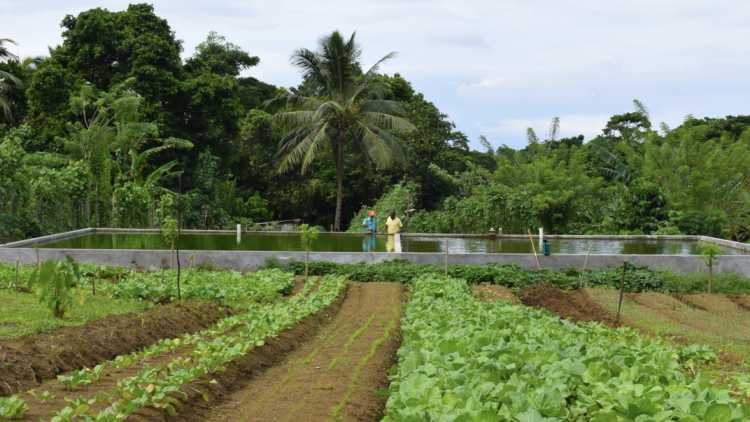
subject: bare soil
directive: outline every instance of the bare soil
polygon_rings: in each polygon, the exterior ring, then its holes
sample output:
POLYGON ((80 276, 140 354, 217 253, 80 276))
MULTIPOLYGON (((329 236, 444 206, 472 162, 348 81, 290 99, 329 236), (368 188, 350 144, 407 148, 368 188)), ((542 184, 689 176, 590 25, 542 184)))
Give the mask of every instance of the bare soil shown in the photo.
MULTIPOLYGON (((300 343, 311 337, 320 326, 330 320, 331 316, 337 312, 346 295, 342 293, 332 305, 306 318, 289 330, 278 333, 277 338, 266 341, 264 346, 253 349, 244 356, 226 365, 226 372, 217 372, 206 378, 206 382, 214 378, 218 385, 196 385, 212 401, 219 399, 231 390, 236 380, 244 378, 248 373, 256 371, 265 366, 273 365, 280 360, 300 343)), ((55 397, 46 401, 42 404, 26 393, 21 395, 29 405, 29 410, 25 412, 26 419, 35 420, 51 417, 53 411, 58 411, 66 406, 65 398, 76 399, 81 398, 87 400, 94 398, 101 391, 108 391, 124 378, 135 376, 148 364, 152 367, 169 363, 174 359, 184 358, 194 350, 194 346, 187 346, 166 354, 152 358, 142 364, 137 364, 118 372, 111 370, 89 385, 81 387, 74 391, 67 391, 61 383, 55 380, 45 384, 39 391, 50 391, 55 397)), ((186 420, 193 410, 205 404, 198 389, 186 389, 189 399, 175 406, 180 414, 177 420, 186 420)), ((166 413, 150 408, 143 408, 129 417, 128 420, 159 421, 167 419, 166 413)), ((91 411, 103 410, 107 404, 97 403, 91 407, 91 411)))
POLYGON ((469 287, 472 292, 475 299, 481 301, 487 301, 494 302, 498 300, 510 301, 514 303, 519 303, 518 299, 511 290, 503 286, 497 285, 475 285, 469 287))
POLYGON ((750 296, 744 295, 734 295, 730 296, 726 296, 735 303, 741 308, 747 311, 750 311, 750 296))
POLYGON ((731 300, 725 296, 712 294, 699 294, 695 295, 686 295, 679 298, 682 301, 699 309, 714 313, 722 314, 723 313, 733 313, 738 311, 738 306, 731 300))
POLYGON ((338 314, 314 339, 289 355, 280 365, 270 367, 267 371, 236 380, 235 385, 240 387, 216 403, 212 402, 198 411, 193 410, 182 421, 325 421, 340 417, 348 421, 379 421, 388 397, 369 397, 372 393, 388 385, 387 371, 397 361, 396 352, 400 344, 399 332, 405 289, 401 284, 372 282, 352 285, 338 314))
POLYGON ((213 324, 220 319, 230 315, 230 310, 227 306, 197 301, 185 301, 121 315, 111 315, 78 327, 64 327, 45 334, 29 335, 17 339, 0 341, 0 391, 2 395, 9 395, 36 387, 46 380, 55 379, 57 375, 97 364, 151 345, 161 339, 179 337, 183 334, 197 332, 213 324))
POLYGON ((516 294, 524 305, 539 308, 543 308, 553 312, 559 317, 569 319, 575 322, 602 322, 613 327, 617 327, 624 323, 629 325, 629 321, 621 317, 618 323, 616 319, 616 314, 599 305, 593 301, 587 289, 566 293, 547 283, 535 283, 516 294))

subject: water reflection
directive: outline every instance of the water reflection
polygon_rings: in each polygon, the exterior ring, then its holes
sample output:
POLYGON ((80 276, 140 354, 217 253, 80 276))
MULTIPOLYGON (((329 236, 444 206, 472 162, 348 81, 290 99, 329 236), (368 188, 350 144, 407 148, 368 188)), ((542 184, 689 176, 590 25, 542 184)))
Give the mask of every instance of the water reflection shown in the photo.
MULTIPOLYGON (((676 255, 697 254, 697 242, 670 240, 628 240, 550 239, 553 254, 586 254, 593 241, 592 254, 671 254, 676 255)), ((239 239, 233 234, 181 234, 180 247, 186 250, 234 250, 257 251, 303 251, 298 234, 279 234, 243 233, 239 239)), ((39 245, 43 248, 90 249, 137 249, 170 250, 170 243, 160 233, 95 233, 39 245)), ((396 248, 393 235, 366 235, 362 236, 322 233, 310 247, 313 252, 395 252, 396 248)), ((450 253, 533 253, 529 239, 494 237, 451 237, 448 248, 450 253)), ((445 238, 426 236, 400 236, 402 252, 422 252, 445 253, 445 238)), ((724 253, 729 255, 746 254, 740 250, 723 247, 724 253)))

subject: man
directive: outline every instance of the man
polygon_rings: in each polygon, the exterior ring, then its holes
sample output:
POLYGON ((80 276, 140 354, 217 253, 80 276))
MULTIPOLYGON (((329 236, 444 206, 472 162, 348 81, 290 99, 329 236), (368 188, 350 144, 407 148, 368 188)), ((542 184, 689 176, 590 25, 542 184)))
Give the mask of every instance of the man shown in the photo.
POLYGON ((403 227, 402 221, 397 217, 395 211, 391 211, 389 217, 386 222, 382 233, 386 233, 386 228, 388 234, 396 234, 401 232, 403 227))
POLYGON ((400 219, 396 217, 395 211, 391 211, 384 228, 382 232, 383 233, 387 232, 390 236, 387 236, 386 241, 386 248, 387 252, 401 252, 400 232, 402 231, 403 225, 400 219))
POLYGON ((364 229, 364 233, 368 233, 373 234, 377 233, 377 222, 375 218, 375 212, 371 210, 370 212, 369 210, 369 215, 364 221, 362 225, 364 229))

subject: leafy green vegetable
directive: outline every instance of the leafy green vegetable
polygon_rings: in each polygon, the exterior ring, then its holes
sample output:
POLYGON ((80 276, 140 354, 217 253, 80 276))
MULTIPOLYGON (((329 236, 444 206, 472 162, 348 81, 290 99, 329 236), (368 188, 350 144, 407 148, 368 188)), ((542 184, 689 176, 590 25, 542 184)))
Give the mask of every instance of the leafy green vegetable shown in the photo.
POLYGON ((750 419, 750 406, 739 404, 731 399, 727 387, 714 387, 700 374, 694 379, 686 378, 679 366, 687 360, 710 360, 716 357, 709 348, 699 347, 685 350, 643 337, 630 328, 613 329, 597 323, 575 325, 548 312, 502 302, 492 303, 474 301, 465 281, 441 276, 425 275, 412 282, 412 296, 402 323, 404 342, 398 353, 400 365, 390 372, 391 384, 386 392, 389 396, 384 421, 420 421, 425 420, 522 422, 596 421, 605 422, 711 421, 738 422, 750 419))
MULTIPOLYGON (((493 262, 483 265, 450 265, 448 275, 466 280, 469 285, 488 284, 502 285, 509 288, 525 288, 536 282, 547 282, 561 289, 570 290, 578 289, 581 277, 580 269, 570 268, 554 271, 549 269, 533 270, 525 270, 515 263, 500 264, 493 262)), ((444 267, 435 265, 411 265, 404 259, 392 259, 373 264, 360 263, 354 264, 340 264, 322 261, 309 262, 309 275, 339 274, 356 281, 388 281, 409 284, 413 279, 426 274, 444 275, 444 267)), ((640 267, 629 265, 626 270, 625 291, 630 292, 661 292, 700 293, 704 292, 703 274, 681 275, 665 271, 656 271, 646 266, 640 267)), ((602 270, 590 269, 586 272, 585 287, 619 288, 622 275, 622 265, 610 270, 602 270)), ((727 294, 735 294, 750 293, 750 280, 735 274, 717 274, 715 287, 715 291, 727 294), (721 286, 718 279, 719 275, 723 277, 721 286)), ((291 261, 286 269, 300 275, 304 274, 304 262, 291 261)))

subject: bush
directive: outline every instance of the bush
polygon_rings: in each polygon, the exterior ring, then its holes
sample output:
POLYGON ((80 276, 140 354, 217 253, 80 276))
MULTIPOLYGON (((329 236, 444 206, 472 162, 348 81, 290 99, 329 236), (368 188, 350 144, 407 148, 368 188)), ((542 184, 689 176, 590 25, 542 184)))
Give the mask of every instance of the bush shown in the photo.
MULTIPOLYGON (((501 264, 494 262, 483 265, 449 265, 449 276, 466 280, 469 285, 487 284, 500 285, 510 288, 523 289, 536 282, 546 282, 564 290, 574 290, 580 286, 581 271, 575 268, 568 268, 556 271, 550 269, 532 270, 524 270, 515 263, 501 264)), ((343 275, 352 280, 366 282, 375 281, 396 282, 408 284, 414 279, 425 274, 444 274, 444 267, 436 265, 410 265, 406 259, 393 259, 374 264, 340 264, 323 261, 309 262, 309 273, 313 276, 334 275, 343 275)), ((682 275, 667 271, 657 271, 647 266, 639 267, 628 265, 624 287, 626 292, 702 293, 707 283, 707 273, 682 275)), ((619 289, 622 278, 622 265, 610 270, 588 269, 583 287, 619 289)), ((717 274, 714 285, 716 293, 739 294, 750 292, 750 279, 736 274, 717 274)), ((304 262, 290 261, 286 269, 298 275, 304 274, 304 262)))

